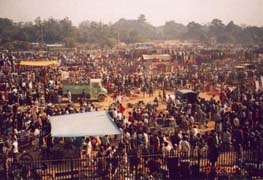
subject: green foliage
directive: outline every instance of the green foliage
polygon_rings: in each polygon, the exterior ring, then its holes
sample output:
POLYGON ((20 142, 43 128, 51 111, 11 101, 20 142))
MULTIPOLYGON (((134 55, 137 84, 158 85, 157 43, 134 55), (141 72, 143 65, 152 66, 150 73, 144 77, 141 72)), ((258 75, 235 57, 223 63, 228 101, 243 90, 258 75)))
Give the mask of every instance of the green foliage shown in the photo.
POLYGON ((185 39, 189 39, 204 40, 206 39, 206 33, 203 29, 203 26, 198 23, 194 22, 190 22, 187 26, 187 31, 184 35, 183 33, 183 38, 185 39))
POLYGON ((165 39, 175 39, 175 38, 177 39, 182 37, 185 32, 186 34, 187 28, 182 24, 180 24, 173 21, 167 21, 164 26, 160 27, 159 29, 161 29, 162 35, 165 39))
POLYGON ((212 38, 216 40, 219 43, 239 43, 247 45, 252 45, 254 44, 263 45, 263 27, 250 26, 246 27, 241 27, 237 25, 232 21, 225 25, 221 20, 217 19, 212 20, 210 24, 202 25, 195 22, 191 22, 187 25, 180 24, 173 21, 167 21, 163 26, 155 27, 148 23, 145 15, 141 14, 137 19, 133 20, 120 19, 120 20, 113 24, 104 24, 100 22, 88 21, 84 21, 77 27, 73 26, 71 21, 67 17, 61 20, 50 18, 43 21, 40 17, 36 18, 34 22, 24 22, 14 23, 12 20, 4 18, 0 18, 0 46, 12 49, 15 48, 28 49, 30 42, 55 43, 64 43, 68 47, 73 47, 82 44, 86 47, 111 48, 115 46, 118 42, 133 43, 151 40, 166 39, 188 39, 199 40, 205 42, 212 38))
POLYGON ((4 18, 0 18, 0 43, 3 44, 1 43, 6 43, 13 40, 15 33, 16 35, 16 30, 17 30, 12 20, 11 20, 4 18))
POLYGON ((116 43, 117 36, 115 35, 118 34, 114 32, 111 26, 101 23, 85 21, 81 23, 78 28, 78 35, 77 40, 82 43, 93 43, 97 44, 99 48, 109 48, 113 47, 116 43))
POLYGON ((149 40, 153 39, 157 39, 157 32, 155 27, 148 23, 147 24, 146 18, 144 15, 140 15, 137 20, 131 20, 121 19, 114 24, 112 26, 114 31, 117 32, 119 40, 123 42, 128 43, 140 42, 149 40))

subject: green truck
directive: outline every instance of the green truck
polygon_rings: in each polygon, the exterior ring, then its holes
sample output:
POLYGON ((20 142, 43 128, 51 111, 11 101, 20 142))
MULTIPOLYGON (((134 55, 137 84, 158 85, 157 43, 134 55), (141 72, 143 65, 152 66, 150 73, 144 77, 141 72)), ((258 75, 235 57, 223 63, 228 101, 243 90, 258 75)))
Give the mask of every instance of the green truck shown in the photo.
POLYGON ((63 94, 66 95, 68 90, 71 92, 72 98, 73 99, 75 99, 77 97, 82 97, 84 96, 88 98, 89 99, 97 100, 101 102, 106 98, 107 94, 107 89, 103 88, 101 83, 101 79, 89 79, 89 81, 84 83, 78 83, 74 84, 74 83, 71 84, 63 83, 63 94))

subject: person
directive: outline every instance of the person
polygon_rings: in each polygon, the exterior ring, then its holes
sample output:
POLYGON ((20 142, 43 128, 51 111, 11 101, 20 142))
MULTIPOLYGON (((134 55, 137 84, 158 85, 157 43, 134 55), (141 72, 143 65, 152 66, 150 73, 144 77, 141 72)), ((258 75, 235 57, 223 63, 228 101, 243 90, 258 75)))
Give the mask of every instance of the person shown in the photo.
POLYGON ((126 110, 124 106, 120 103, 119 107, 120 113, 122 113, 123 114, 125 110, 126 110))
POLYGON ((152 97, 153 97, 154 92, 153 88, 153 84, 151 83, 149 87, 149 96, 152 97))
POLYGON ((230 130, 225 130, 227 131, 223 132, 222 137, 222 145, 224 150, 226 151, 230 150, 231 146, 232 139, 231 134, 229 131, 230 130))
POLYGON ((159 100, 162 101, 163 100, 162 97, 161 91, 159 91, 158 96, 159 100))
POLYGON ((176 129, 174 133, 174 134, 170 136, 171 142, 173 146, 174 147, 179 145, 180 139, 177 132, 176 133, 176 129))
POLYGON ((222 133, 222 119, 219 112, 217 114, 216 112, 215 119, 215 131, 218 133, 222 133))
POLYGON ((139 162, 140 164, 140 159, 138 155, 138 152, 137 154, 135 149, 131 149, 131 151, 129 151, 128 156, 130 164, 130 170, 132 174, 134 171, 137 171, 138 167, 139 162))
POLYGON ((109 145, 110 143, 109 139, 107 135, 103 136, 101 138, 101 145, 105 147, 109 145))
POLYGON ((157 134, 153 134, 155 135, 151 137, 153 138, 150 138, 150 143, 153 147, 154 148, 154 152, 156 153, 160 151, 160 146, 161 142, 160 144, 160 139, 157 134))
POLYGON ((181 174, 182 178, 189 179, 190 173, 189 174, 190 168, 190 153, 191 149, 190 144, 188 141, 188 137, 185 133, 183 136, 183 138, 179 143, 179 152, 181 152, 181 156, 182 156, 180 164, 181 166, 181 174))
POLYGON ((35 143, 34 141, 35 151, 39 150, 38 149, 40 144, 40 131, 36 126, 35 129, 33 133, 34 135, 35 143))
POLYGON ((162 101, 165 102, 166 102, 166 94, 165 89, 163 89, 162 94, 162 99, 163 97, 162 101))
POLYGON ((213 129, 207 141, 208 147, 208 159, 210 160, 212 168, 215 167, 215 162, 216 164, 219 154, 219 140, 217 134, 213 129))
POLYGON ((52 134, 48 134, 46 137, 46 141, 47 151, 47 155, 48 157, 51 152, 51 150, 53 146, 53 139, 51 135, 52 134))
POLYGON ((170 154, 167 158, 167 166, 169 174, 169 179, 171 180, 175 180, 179 179, 179 166, 178 157, 176 157, 175 151, 173 148, 170 152, 170 154))
POLYGON ((145 99, 147 91, 147 87, 144 85, 141 89, 141 91, 143 92, 143 96, 145 99))
POLYGON ((169 154, 173 147, 169 142, 165 141, 164 140, 164 145, 162 149, 163 154, 165 155, 169 154))
POLYGON ((160 173, 161 171, 160 172, 161 168, 161 164, 160 159, 158 156, 154 156, 154 158, 148 161, 148 167, 151 175, 155 175, 156 173, 160 173))
POLYGON ((82 137, 77 137, 73 139, 73 144, 75 147, 78 154, 80 154, 81 148, 83 144, 84 138, 82 137))
POLYGON ((116 97, 116 102, 117 104, 122 102, 122 98, 121 94, 117 94, 116 97))
POLYGON ((86 152, 86 154, 88 159, 91 159, 92 155, 92 144, 90 139, 88 137, 85 142, 86 144, 86 149, 87 147, 86 152))
POLYGON ((156 107, 158 107, 159 103, 159 102, 157 97, 155 97, 153 102, 156 107))
POLYGON ((71 103, 72 101, 72 97, 71 92, 72 91, 68 90, 67 91, 68 102, 71 103))
POLYGON ((107 172, 107 167, 106 163, 107 164, 106 160, 108 160, 104 157, 102 156, 104 156, 103 151, 104 151, 102 147, 99 152, 98 150, 97 156, 96 154, 97 159, 96 157, 97 164, 96 162, 97 166, 98 174, 102 179, 106 178, 107 172))
POLYGON ((17 161, 19 151, 18 146, 18 142, 16 137, 13 137, 12 150, 13 156, 13 160, 16 161, 17 161))

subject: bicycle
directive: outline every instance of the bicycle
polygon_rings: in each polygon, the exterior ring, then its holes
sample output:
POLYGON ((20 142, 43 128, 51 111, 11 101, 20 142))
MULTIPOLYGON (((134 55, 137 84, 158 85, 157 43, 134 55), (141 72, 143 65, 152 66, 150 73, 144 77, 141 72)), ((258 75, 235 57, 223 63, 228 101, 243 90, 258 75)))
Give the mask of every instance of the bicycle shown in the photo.
POLYGON ((25 152, 21 152, 23 153, 18 157, 20 158, 18 158, 20 162, 32 162, 33 160, 33 158, 31 154, 27 152, 23 151, 25 152))
POLYGON ((46 173, 47 167, 48 166, 44 163, 43 162, 40 166, 36 166, 30 167, 30 164, 22 165, 21 164, 16 162, 15 164, 14 162, 10 168, 11 169, 11 173, 9 173, 9 179, 12 180, 54 180, 54 178, 52 174, 48 173, 46 173))

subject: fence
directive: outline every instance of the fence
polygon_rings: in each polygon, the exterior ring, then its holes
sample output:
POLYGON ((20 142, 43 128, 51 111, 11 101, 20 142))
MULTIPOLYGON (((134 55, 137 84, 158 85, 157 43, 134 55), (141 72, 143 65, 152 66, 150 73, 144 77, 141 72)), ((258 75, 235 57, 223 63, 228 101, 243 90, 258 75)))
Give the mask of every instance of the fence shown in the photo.
POLYGON ((99 157, 91 159, 84 158, 76 159, 50 160, 40 160, 11 162, 7 163, 6 175, 4 179, 16 180, 21 179, 39 180, 41 179, 50 180, 54 179, 59 180, 65 180, 94 179, 103 180, 105 179, 114 180, 161 179, 212 179, 216 177, 219 179, 232 179, 237 176, 241 179, 241 176, 247 176, 249 179, 263 177, 263 164, 262 153, 250 150, 239 153, 233 151, 221 152, 220 153, 214 168, 212 168, 209 160, 207 151, 193 151, 188 156, 180 153, 170 154, 131 155, 114 156, 110 157, 99 157), (234 166, 239 166, 239 170, 234 166))

